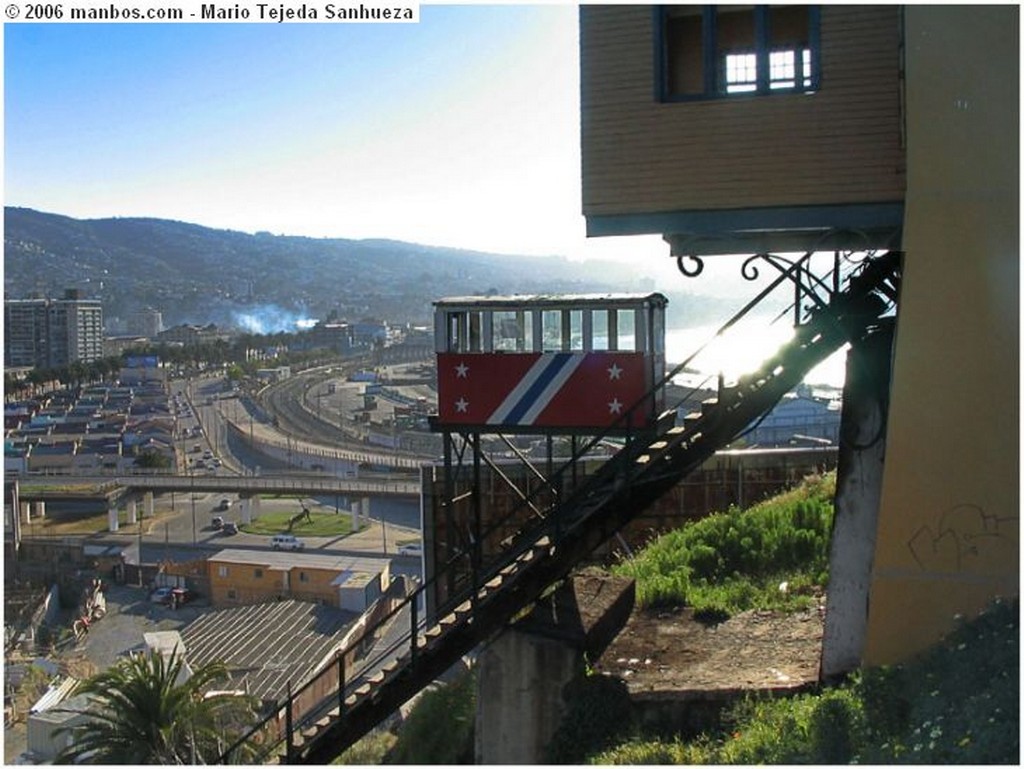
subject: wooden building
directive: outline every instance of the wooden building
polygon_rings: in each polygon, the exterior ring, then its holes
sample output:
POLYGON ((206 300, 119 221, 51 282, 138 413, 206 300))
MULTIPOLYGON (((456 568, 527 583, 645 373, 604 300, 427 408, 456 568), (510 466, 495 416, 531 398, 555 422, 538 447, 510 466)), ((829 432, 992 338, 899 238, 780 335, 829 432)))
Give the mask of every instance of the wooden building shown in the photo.
POLYGON ((323 604, 361 613, 380 596, 390 583, 390 563, 389 559, 293 552, 226 549, 213 554, 207 561, 211 604, 218 606, 255 603, 288 598, 323 604))
MULTIPOLYGON (((902 661, 954 628, 956 614, 970 616, 998 596, 1019 595, 1019 7, 1012 5, 825 5, 815 6, 582 6, 580 13, 582 169, 582 206, 589 236, 661 234, 682 267, 710 255, 889 249, 902 252, 902 288, 892 341, 850 352, 848 367, 864 360, 880 382, 858 417, 869 445, 846 440, 840 449, 840 489, 860 488, 856 498, 838 499, 823 666, 826 676, 858 665, 902 661), (844 452, 861 452, 844 469, 844 452)), ((848 375, 844 409, 858 399, 848 375)))

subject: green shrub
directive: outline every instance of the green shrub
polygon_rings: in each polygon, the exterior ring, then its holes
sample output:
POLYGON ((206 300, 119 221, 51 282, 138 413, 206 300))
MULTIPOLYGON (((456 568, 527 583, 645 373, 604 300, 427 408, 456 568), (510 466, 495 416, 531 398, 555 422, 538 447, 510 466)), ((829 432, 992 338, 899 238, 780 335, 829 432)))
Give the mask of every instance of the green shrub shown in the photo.
POLYGON ((846 696, 840 691, 838 696, 822 697, 811 713, 810 722, 810 750, 812 763, 821 764, 832 764, 849 763, 854 753, 855 736, 863 729, 863 710, 861 705, 852 695, 846 696))
POLYGON ((388 764, 449 764, 472 763, 474 756, 474 732, 476 703, 475 699, 476 679, 473 673, 462 676, 453 682, 433 690, 426 691, 410 713, 406 721, 399 731, 397 741, 388 757, 388 764))
POLYGON ((331 763, 341 765, 380 765, 385 763, 389 753, 397 742, 397 737, 386 730, 380 729, 370 732, 346 750, 331 763))
POLYGON ((827 577, 829 544, 833 513, 834 473, 827 479, 811 478, 795 491, 788 492, 744 511, 734 507, 685 525, 654 540, 640 555, 616 566, 616 572, 636 579, 637 599, 641 606, 689 604, 708 617, 753 608, 799 609, 811 605, 811 585, 821 586, 827 577), (780 592, 779 584, 787 581, 792 589, 780 592))
POLYGON ((610 746, 630 733, 632 726, 632 707, 627 687, 621 680, 601 675, 588 675, 575 678, 566 686, 563 695, 568 708, 547 748, 548 764, 578 764, 586 760, 588 756, 610 746))
POLYGON ((647 741, 632 739, 627 742, 591 757, 589 763, 628 765, 684 765, 698 763, 704 754, 705 746, 698 744, 690 745, 679 740, 667 741, 657 740, 647 741))

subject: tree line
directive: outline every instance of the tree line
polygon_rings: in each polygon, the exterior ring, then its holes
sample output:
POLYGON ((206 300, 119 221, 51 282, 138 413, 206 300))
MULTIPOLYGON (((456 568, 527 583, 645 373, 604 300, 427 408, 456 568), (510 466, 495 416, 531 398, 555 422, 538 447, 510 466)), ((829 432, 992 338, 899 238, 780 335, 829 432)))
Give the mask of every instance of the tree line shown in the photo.
POLYGON ((4 371, 4 389, 7 400, 24 398, 38 392, 45 386, 74 388, 93 383, 113 381, 132 357, 156 357, 162 365, 187 371, 211 367, 225 367, 226 377, 237 381, 253 375, 271 359, 278 365, 288 365, 300 368, 340 360, 339 355, 326 349, 295 349, 297 334, 283 332, 268 335, 242 334, 230 341, 220 339, 188 344, 150 343, 131 347, 119 354, 87 362, 75 361, 65 366, 32 368, 26 375, 4 371))

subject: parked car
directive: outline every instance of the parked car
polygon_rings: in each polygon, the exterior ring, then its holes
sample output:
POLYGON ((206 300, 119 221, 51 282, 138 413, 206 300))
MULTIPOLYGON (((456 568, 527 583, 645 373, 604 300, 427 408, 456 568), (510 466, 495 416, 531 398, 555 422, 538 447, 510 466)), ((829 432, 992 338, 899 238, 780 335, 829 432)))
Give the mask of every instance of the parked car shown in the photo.
POLYGON ((304 550, 304 543, 292 534, 277 534, 272 537, 271 543, 272 549, 299 550, 304 550))
POLYGON ((225 523, 223 517, 219 516, 214 516, 212 519, 212 525, 215 530, 219 530, 223 528, 225 523))
POLYGON ((423 549, 421 543, 410 543, 399 546, 398 551, 399 555, 420 557, 423 553, 423 549))
POLYGON ((220 499, 217 509, 221 511, 225 511, 231 508, 232 504, 231 500, 227 498, 220 499))
POLYGON ((238 533, 238 528, 236 523, 229 521, 223 523, 222 533, 226 535, 233 535, 238 533))
POLYGON ((150 595, 150 601, 156 603, 167 604, 171 602, 172 588, 168 586, 164 586, 162 587, 157 587, 150 595))

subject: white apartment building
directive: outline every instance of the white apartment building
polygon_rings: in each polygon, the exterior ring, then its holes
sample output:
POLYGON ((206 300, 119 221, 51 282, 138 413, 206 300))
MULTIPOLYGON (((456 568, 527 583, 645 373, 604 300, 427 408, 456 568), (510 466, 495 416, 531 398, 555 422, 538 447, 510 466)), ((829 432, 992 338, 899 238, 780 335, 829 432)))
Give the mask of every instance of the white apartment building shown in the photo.
POLYGON ((103 325, 102 306, 99 300, 82 298, 78 290, 67 290, 61 299, 39 299, 5 300, 4 333, 4 366, 15 367, 19 366, 49 368, 59 367, 78 361, 86 363, 103 358, 103 325))

